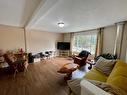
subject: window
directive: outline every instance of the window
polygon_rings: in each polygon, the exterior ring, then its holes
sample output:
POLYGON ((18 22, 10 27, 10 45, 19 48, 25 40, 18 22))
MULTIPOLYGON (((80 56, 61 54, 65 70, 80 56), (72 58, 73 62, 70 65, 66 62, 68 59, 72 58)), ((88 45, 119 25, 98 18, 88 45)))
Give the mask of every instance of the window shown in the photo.
POLYGON ((92 52, 90 53, 94 55, 95 54, 96 46, 97 34, 93 33, 94 34, 84 34, 74 35, 72 49, 73 52, 81 52, 83 50, 88 50, 86 51, 92 52))

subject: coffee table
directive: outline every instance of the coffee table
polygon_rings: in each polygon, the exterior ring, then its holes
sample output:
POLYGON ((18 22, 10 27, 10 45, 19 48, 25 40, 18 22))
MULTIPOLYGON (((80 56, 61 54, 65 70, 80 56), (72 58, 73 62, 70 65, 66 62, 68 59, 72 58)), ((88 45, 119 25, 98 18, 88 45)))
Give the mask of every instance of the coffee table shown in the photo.
POLYGON ((65 75, 64 80, 68 80, 71 79, 72 75, 72 72, 78 69, 79 65, 74 63, 68 63, 66 64, 60 68, 57 72, 62 74, 66 74, 66 77, 65 75))

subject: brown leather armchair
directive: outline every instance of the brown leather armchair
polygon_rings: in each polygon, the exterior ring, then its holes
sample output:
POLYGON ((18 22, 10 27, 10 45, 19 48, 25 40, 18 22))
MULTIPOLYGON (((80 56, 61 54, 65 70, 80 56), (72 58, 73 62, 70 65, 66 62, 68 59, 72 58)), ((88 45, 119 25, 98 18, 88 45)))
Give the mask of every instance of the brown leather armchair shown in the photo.
POLYGON ((92 54, 88 51, 84 50, 80 52, 78 56, 73 56, 74 62, 75 63, 79 65, 80 67, 86 65, 87 57, 92 54))
POLYGON ((74 57, 74 63, 78 64, 80 67, 86 65, 86 61, 87 57, 81 57, 83 58, 78 57, 74 57))

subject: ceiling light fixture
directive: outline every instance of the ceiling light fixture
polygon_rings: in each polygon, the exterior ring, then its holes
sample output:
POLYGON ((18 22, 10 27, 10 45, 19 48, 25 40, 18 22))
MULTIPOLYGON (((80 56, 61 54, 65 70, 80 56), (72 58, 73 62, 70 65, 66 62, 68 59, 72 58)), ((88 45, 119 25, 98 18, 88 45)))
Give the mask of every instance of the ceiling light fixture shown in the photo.
POLYGON ((62 22, 58 23, 58 26, 62 28, 63 26, 64 28, 64 24, 65 23, 62 22))

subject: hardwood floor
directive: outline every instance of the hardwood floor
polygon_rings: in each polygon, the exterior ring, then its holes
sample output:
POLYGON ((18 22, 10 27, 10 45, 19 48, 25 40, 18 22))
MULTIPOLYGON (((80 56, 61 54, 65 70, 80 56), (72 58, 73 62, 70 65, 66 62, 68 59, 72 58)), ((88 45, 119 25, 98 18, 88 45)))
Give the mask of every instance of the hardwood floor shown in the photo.
POLYGON ((63 79, 64 75, 57 73, 57 70, 65 63, 71 62, 69 61, 71 60, 59 59, 49 59, 49 60, 42 62, 35 63, 28 66, 28 72, 24 74, 25 73, 19 73, 16 75, 16 79, 13 80, 13 75, 8 75, 0 77, 0 95, 67 95, 68 89, 68 88, 65 81, 63 79), (64 61, 61 61, 62 60, 64 61))

